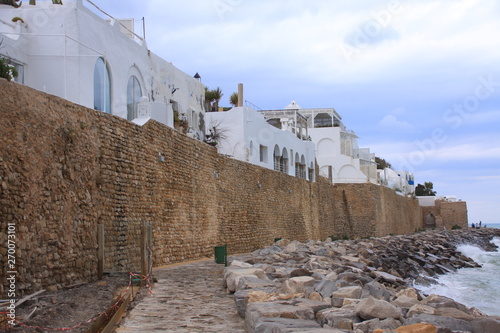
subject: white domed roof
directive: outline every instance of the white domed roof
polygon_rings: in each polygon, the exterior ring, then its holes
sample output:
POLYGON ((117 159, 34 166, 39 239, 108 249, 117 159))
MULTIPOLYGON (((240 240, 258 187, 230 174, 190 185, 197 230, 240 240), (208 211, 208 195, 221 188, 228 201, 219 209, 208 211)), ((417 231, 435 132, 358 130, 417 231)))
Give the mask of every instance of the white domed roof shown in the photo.
POLYGON ((284 108, 286 109, 301 109, 301 107, 297 104, 295 100, 292 100, 292 101, 289 105, 284 108))

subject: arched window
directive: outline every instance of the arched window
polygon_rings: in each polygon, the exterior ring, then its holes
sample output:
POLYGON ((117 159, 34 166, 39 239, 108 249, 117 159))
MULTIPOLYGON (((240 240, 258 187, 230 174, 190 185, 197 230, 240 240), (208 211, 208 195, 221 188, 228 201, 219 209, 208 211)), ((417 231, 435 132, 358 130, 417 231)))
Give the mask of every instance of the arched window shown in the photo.
POLYGON ((274 170, 279 171, 280 171, 281 153, 280 149, 279 149, 278 145, 275 145, 273 156, 274 164, 274 170))
POLYGON ((94 109, 108 113, 111 113, 111 93, 110 78, 109 71, 107 65, 102 57, 99 57, 95 63, 94 72, 94 109))
POLYGON ((132 75, 128 80, 127 89, 127 119, 130 120, 137 118, 137 112, 138 104, 142 96, 142 92, 141 87, 139 81, 136 76, 132 75))
POLYGON ((283 173, 288 174, 288 153, 286 149, 287 148, 283 148, 282 154, 280 160, 280 171, 283 173))

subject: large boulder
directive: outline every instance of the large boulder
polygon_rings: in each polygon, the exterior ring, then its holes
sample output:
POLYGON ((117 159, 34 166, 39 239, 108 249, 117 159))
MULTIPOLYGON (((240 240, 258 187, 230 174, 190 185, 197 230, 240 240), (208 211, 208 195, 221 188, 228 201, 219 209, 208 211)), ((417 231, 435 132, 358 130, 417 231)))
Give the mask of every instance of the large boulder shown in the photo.
POLYGON ((372 297, 364 299, 356 306, 355 310, 357 314, 362 318, 367 320, 375 318, 384 319, 389 318, 393 318, 397 319, 402 318, 402 312, 400 308, 395 306, 388 302, 383 300, 379 300, 372 297))
POLYGON ((405 295, 401 295, 393 301, 390 303, 401 308, 410 308, 419 302, 418 299, 411 297, 409 297, 405 295))
MULTIPOLYGON (((418 323, 416 324, 409 325, 403 326, 401 326, 391 331, 394 331, 392 332, 405 333, 436 333, 438 332, 436 326, 431 324, 423 323, 418 323)), ((380 333, 387 332, 387 330, 383 329, 377 329, 372 332, 375 333, 380 333)))
POLYGON ((405 281, 401 278, 392 274, 387 273, 382 271, 374 271, 373 274, 378 278, 389 282, 395 284, 404 284, 405 281))
POLYGON ((250 268, 254 267, 250 264, 239 260, 233 260, 229 265, 229 267, 250 268))
POLYGON ((317 321, 324 326, 325 325, 335 328, 349 330, 353 330, 354 323, 359 323, 361 320, 357 314, 352 310, 341 309, 335 308, 330 308, 319 311, 316 316, 317 321))
POLYGON ((410 325, 420 323, 427 323, 432 324, 438 327, 448 328, 452 330, 461 331, 467 331, 472 332, 472 326, 470 322, 465 320, 448 317, 443 316, 439 316, 427 314, 416 314, 411 317, 406 319, 404 323, 406 325, 410 325))
POLYGON ((289 294, 304 293, 311 292, 313 288, 315 283, 315 279, 309 276, 297 276, 284 281, 281 286, 281 292, 289 294))
POLYGON ((332 298, 331 302, 332 306, 336 307, 340 307, 343 305, 344 299, 348 298, 353 299, 358 299, 361 297, 362 293, 362 288, 359 286, 350 286, 346 287, 343 287, 338 289, 332 293, 332 298))
POLYGON ((371 296, 377 299, 382 299, 388 301, 390 300, 391 294, 384 285, 374 280, 368 283, 363 286, 363 296, 361 297, 365 298, 371 296))
POLYGON ((245 317, 246 330, 253 333, 258 323, 261 318, 280 317, 278 318, 298 319, 313 320, 315 319, 314 311, 310 307, 290 305, 282 301, 273 301, 275 302, 255 303, 248 303, 247 305, 245 317))
POLYGON ((315 316, 320 311, 326 309, 331 308, 330 304, 320 301, 303 298, 296 298, 292 300, 291 301, 293 305, 295 305, 309 307, 314 311, 315 316))
POLYGON ((292 329, 299 329, 301 333, 310 329, 320 328, 320 325, 314 320, 294 319, 274 317, 270 318, 264 317, 258 320, 254 329, 252 332, 257 333, 288 332, 292 329))
POLYGON ((338 288, 334 283, 334 282, 328 279, 323 279, 316 285, 314 289, 321 294, 322 297, 327 298, 331 297, 333 292, 337 290, 338 288))
POLYGON ((250 268, 230 267, 226 267, 224 274, 224 278, 225 284, 229 292, 235 292, 239 281, 241 277, 246 276, 255 276, 261 278, 266 278, 266 274, 265 274, 264 270, 257 268, 250 268))
POLYGON ((468 321, 472 321, 475 317, 458 309, 449 307, 441 307, 436 309, 435 310, 434 315, 450 317, 458 319, 462 319, 468 321))
POLYGON ((352 328, 356 331, 361 331, 364 333, 370 333, 374 331, 376 329, 380 328, 380 319, 376 318, 368 320, 366 320, 358 323, 354 323, 352 328))
POLYGON ((253 275, 250 276, 243 276, 239 278, 238 283, 236 289, 237 290, 257 289, 269 287, 274 287, 276 283, 272 280, 268 279, 259 278, 253 275))
POLYGON ((429 314, 433 315, 435 312, 435 308, 432 307, 428 305, 420 304, 416 304, 411 307, 406 315, 407 318, 409 318, 417 314, 429 314))
POLYGON ((421 304, 432 306, 432 307, 437 308, 445 307, 450 308, 455 308, 470 314, 470 309, 468 308, 464 305, 450 298, 443 296, 432 294, 422 299, 421 304))
POLYGON ((471 322, 472 326, 472 331, 473 333, 494 332, 500 332, 500 318, 493 318, 489 317, 491 318, 479 318, 475 319, 471 322))

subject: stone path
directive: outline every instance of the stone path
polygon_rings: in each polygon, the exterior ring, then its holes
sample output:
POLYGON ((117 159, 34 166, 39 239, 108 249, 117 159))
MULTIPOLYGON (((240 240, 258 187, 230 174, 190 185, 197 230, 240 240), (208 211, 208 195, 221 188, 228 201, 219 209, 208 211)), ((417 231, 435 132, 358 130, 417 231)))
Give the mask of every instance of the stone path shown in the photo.
POLYGON ((181 264, 173 265, 155 270, 154 275, 158 280, 153 289, 154 295, 146 297, 128 313, 116 331, 117 333, 132 332, 174 332, 178 333, 189 332, 215 332, 219 333, 224 332, 232 333, 245 332, 244 321, 237 313, 233 297, 223 288, 223 275, 224 265, 214 263, 213 258, 181 264))

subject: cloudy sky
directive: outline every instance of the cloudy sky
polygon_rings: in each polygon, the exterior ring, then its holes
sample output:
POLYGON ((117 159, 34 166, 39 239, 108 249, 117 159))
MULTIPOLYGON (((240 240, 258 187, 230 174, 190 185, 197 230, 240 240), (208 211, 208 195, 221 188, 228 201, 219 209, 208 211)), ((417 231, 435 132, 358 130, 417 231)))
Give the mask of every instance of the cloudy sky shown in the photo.
POLYGON ((142 36, 142 17, 145 17, 147 42, 149 49, 191 75, 199 72, 205 85, 211 88, 221 87, 224 96, 221 104, 229 106, 228 98, 240 82, 245 84, 245 99, 263 109, 283 108, 295 99, 302 108, 334 107, 342 117, 345 125, 358 134, 360 147, 369 147, 376 155, 389 161, 394 168, 414 172, 417 184, 431 180, 438 195, 455 195, 468 203, 469 222, 500 223, 500 19, 500 2, 495 0, 314 0, 180 0, 92 0, 115 18, 136 18, 136 32, 142 36))

